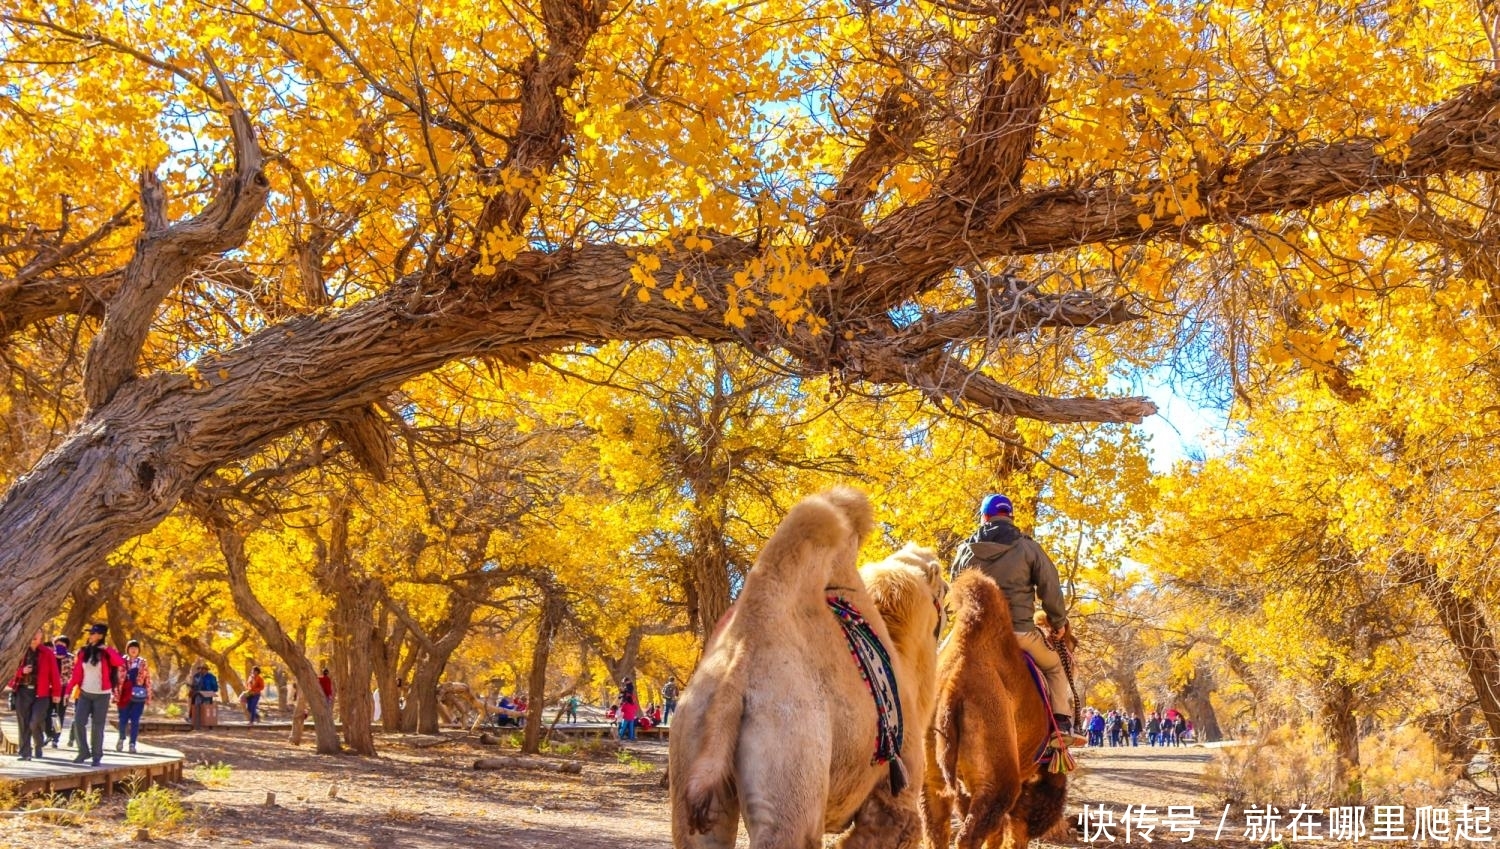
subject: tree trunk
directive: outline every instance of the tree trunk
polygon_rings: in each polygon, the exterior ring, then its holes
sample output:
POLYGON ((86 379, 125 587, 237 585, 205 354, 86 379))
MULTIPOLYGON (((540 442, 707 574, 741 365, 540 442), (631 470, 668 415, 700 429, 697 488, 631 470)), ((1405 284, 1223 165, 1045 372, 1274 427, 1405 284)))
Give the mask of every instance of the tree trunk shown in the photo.
MULTIPOLYGON (((97 620, 98 611, 108 600, 119 596, 126 570, 109 567, 107 561, 101 561, 86 578, 71 590, 68 612, 60 633, 69 636, 75 648, 81 645, 81 638, 88 625, 97 620)), ((111 630, 116 641, 126 639, 112 625, 111 630)))
POLYGON ((1437 612, 1444 630, 1460 656, 1466 675, 1475 694, 1492 739, 1500 739, 1500 656, 1493 633, 1483 609, 1472 597, 1461 595, 1454 583, 1439 575, 1434 563, 1422 555, 1404 554, 1398 558, 1398 567, 1406 580, 1415 582, 1424 596, 1437 612))
POLYGON ((1135 672, 1136 665, 1123 662, 1117 662, 1110 667, 1109 680, 1113 683, 1124 702, 1126 710, 1141 718, 1143 722, 1146 712, 1135 672))
POLYGON ((381 636, 373 644, 372 667, 380 697, 381 722, 384 732, 403 731, 403 717, 399 702, 397 683, 399 676, 397 665, 406 636, 406 626, 399 620, 387 628, 390 610, 383 606, 377 626, 377 633, 381 636))
POLYGON ((335 690, 341 697, 337 700, 345 745, 355 754, 375 756, 373 733, 374 699, 371 687, 373 642, 379 638, 374 629, 376 606, 381 595, 376 580, 357 573, 349 545, 349 525, 351 510, 348 498, 338 497, 333 504, 327 542, 320 537, 316 542, 318 563, 315 574, 319 584, 333 601, 329 619, 335 690))
MULTIPOLYGON (((476 586, 454 586, 445 614, 432 629, 425 629, 399 602, 387 597, 384 605, 385 611, 395 614, 413 644, 407 659, 411 686, 406 689, 406 705, 401 725, 403 731, 436 734, 440 728, 441 708, 438 688, 451 657, 469 631, 474 614, 478 608, 476 586)), ((471 572, 482 572, 491 532, 482 531, 471 548, 467 562, 471 572)), ((487 584, 495 579, 487 576, 482 583, 487 584)))
MULTIPOLYGON (((278 655, 292 671, 297 680, 299 693, 320 693, 317 670, 297 643, 292 640, 272 614, 261 604, 254 594, 248 579, 248 558, 245 551, 244 535, 233 527, 228 517, 217 504, 203 505, 204 521, 217 537, 226 563, 227 580, 235 606, 241 617, 255 629, 268 649, 278 655)), ((308 702, 314 721, 317 740, 317 751, 321 754, 338 754, 342 751, 332 710, 322 698, 312 698, 308 702)))
POLYGON ((418 664, 410 679, 410 686, 406 689, 407 717, 403 723, 403 729, 428 734, 438 733, 441 719, 438 702, 437 690, 447 663, 446 656, 440 663, 424 657, 418 664))
POLYGON ((1355 711, 1356 698, 1353 689, 1347 684, 1330 680, 1322 688, 1321 718, 1324 730, 1336 754, 1335 773, 1331 778, 1336 804, 1356 806, 1362 804, 1362 792, 1359 780, 1360 759, 1358 721, 1355 711))
POLYGON ((277 706, 281 713, 285 714, 289 705, 288 692, 289 677, 284 666, 275 666, 272 671, 272 676, 277 688, 277 706))
POLYGON ((304 730, 304 711, 308 706, 306 697, 299 685, 295 705, 291 717, 291 730, 289 741, 293 746, 301 746, 304 730))
POLYGON ((522 749, 524 754, 535 754, 539 752, 542 733, 543 715, 546 705, 546 683, 548 663, 553 642, 565 614, 564 602, 556 588, 547 586, 544 590, 544 599, 537 627, 537 635, 532 654, 528 685, 528 704, 522 749))
POLYGON ((1211 698, 1215 685, 1213 674, 1209 666, 1201 662, 1195 666, 1192 677, 1176 695, 1177 702, 1193 723, 1195 736, 1198 742, 1217 742, 1224 738, 1211 698))
POLYGON ((699 527, 700 521, 695 518, 692 545, 692 569, 693 595, 697 603, 694 625, 702 641, 706 641, 731 606, 731 589, 726 547, 716 528, 699 527))
MULTIPOLYGON (((357 629, 335 637, 333 650, 336 687, 341 696, 338 701, 345 745, 355 754, 370 756, 376 755, 373 736, 374 695, 371 688, 372 673, 365 636, 357 630, 358 621, 352 616, 336 618, 341 623, 349 622, 357 629)), ((358 612, 361 608, 345 603, 349 613, 358 612)))
POLYGON ((411 702, 409 696, 405 711, 401 706, 401 689, 398 685, 400 672, 376 658, 372 665, 379 696, 382 730, 389 732, 414 731, 416 726, 407 727, 406 717, 410 714, 411 702))

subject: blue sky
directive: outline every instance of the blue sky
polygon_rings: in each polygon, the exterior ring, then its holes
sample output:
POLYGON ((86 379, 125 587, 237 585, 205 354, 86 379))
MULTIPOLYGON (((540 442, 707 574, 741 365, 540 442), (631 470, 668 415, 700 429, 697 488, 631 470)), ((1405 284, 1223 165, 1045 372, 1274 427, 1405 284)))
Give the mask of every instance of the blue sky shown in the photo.
POLYGON ((1170 371, 1159 370, 1143 374, 1136 390, 1155 401, 1159 409, 1158 415, 1145 419, 1141 426, 1149 436, 1152 453, 1151 469, 1160 474, 1169 471, 1176 461, 1191 457, 1214 456, 1229 439, 1227 410, 1205 405, 1187 397, 1172 387, 1170 371))

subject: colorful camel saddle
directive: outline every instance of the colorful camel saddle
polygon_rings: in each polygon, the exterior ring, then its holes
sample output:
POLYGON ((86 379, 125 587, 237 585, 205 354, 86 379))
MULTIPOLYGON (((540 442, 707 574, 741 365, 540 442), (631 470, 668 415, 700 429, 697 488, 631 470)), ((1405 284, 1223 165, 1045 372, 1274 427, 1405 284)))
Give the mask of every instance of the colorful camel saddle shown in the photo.
POLYGON ((849 601, 837 595, 828 595, 826 600, 842 628, 854 660, 873 699, 877 715, 877 739, 872 764, 889 763, 890 788, 893 795, 898 795, 910 782, 900 755, 904 736, 904 725, 897 683, 889 653, 867 621, 849 601))
POLYGON ((1058 725, 1043 675, 1030 654, 1022 652, 1028 672, 1042 699, 1050 730, 1048 737, 1042 744, 1034 759, 1035 763, 1046 767, 1048 771, 1055 773, 1067 773, 1076 769, 1076 762, 1069 750, 1067 743, 1067 738, 1058 725))

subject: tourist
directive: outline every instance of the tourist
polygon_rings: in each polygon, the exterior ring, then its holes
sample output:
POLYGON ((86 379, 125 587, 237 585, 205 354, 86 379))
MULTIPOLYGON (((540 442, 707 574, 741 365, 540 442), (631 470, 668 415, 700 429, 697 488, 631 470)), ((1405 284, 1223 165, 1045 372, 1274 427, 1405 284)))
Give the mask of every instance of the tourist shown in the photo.
POLYGON ((136 753, 140 722, 144 711, 150 699, 150 688, 151 684, 148 666, 141 654, 141 644, 133 639, 127 642, 124 675, 117 689, 116 701, 118 716, 118 737, 115 750, 120 752, 128 741, 130 754, 136 753))
POLYGON ((1040 545, 1014 525, 1012 500, 1003 495, 990 495, 981 500, 980 511, 983 524, 972 536, 958 547, 953 564, 954 575, 968 568, 977 568, 993 580, 1007 598, 1012 627, 1021 649, 1029 655, 1045 680, 1054 721, 1064 745, 1085 745, 1086 739, 1072 729, 1074 694, 1061 658, 1053 646, 1065 643, 1068 632, 1067 608, 1057 568, 1040 545), (1051 631, 1051 641, 1037 626, 1033 615, 1039 598, 1051 631))
POLYGON ((1104 735, 1106 723, 1103 715, 1096 712, 1090 721, 1088 746, 1102 747, 1104 742, 1104 735))
POLYGON ((1131 746, 1138 747, 1142 728, 1142 722, 1139 714, 1132 713, 1129 718, 1127 727, 1131 746))
MULTIPOLYGON (((67 635, 58 635, 52 641, 54 652, 57 659, 60 680, 64 682, 71 680, 74 661, 74 656, 70 650, 71 640, 67 635)), ((62 729, 67 728, 66 718, 68 703, 67 698, 60 698, 54 701, 49 722, 49 734, 53 748, 59 748, 62 729)), ((69 728, 70 738, 70 745, 73 745, 71 728, 69 728)))
POLYGON ((565 702, 565 711, 570 724, 577 724, 577 712, 580 705, 580 698, 575 694, 568 697, 565 702))
POLYGON ((1153 712, 1150 717, 1146 725, 1147 736, 1149 745, 1154 747, 1159 745, 1162 725, 1162 719, 1158 713, 1153 712))
POLYGON ((622 699, 620 714, 621 719, 619 735, 620 739, 635 741, 637 737, 636 733, 637 721, 639 717, 639 707, 632 692, 627 698, 622 699))
POLYGON ((318 679, 319 686, 322 692, 326 702, 330 707, 333 705, 334 695, 333 684, 329 669, 324 666, 318 679))
POLYGON ((662 694, 665 705, 662 717, 662 724, 670 723, 671 715, 675 712, 679 696, 679 689, 675 677, 668 680, 662 689, 662 694))
POLYGON ((67 689, 76 706, 74 724, 78 753, 74 759, 75 763, 91 762, 93 766, 100 766, 103 755, 103 741, 108 709, 125 662, 116 650, 104 643, 108 629, 105 623, 96 623, 91 626, 75 659, 74 669, 67 689))
POLYGON ((218 694, 219 686, 217 678, 208 668, 206 663, 200 660, 194 665, 189 684, 189 720, 193 730, 197 730, 211 726, 207 715, 208 707, 214 704, 218 694))
POLYGON ((254 725, 260 721, 259 704, 266 686, 260 668, 256 666, 251 669, 244 700, 249 724, 254 725))
POLYGON ((26 761, 43 756, 43 749, 46 738, 46 721, 50 707, 62 699, 63 689, 55 652, 45 642, 43 632, 37 630, 24 653, 9 686, 15 695, 14 709, 20 737, 19 760, 26 761))
POLYGON ((1176 746, 1183 746, 1187 728, 1187 723, 1184 716, 1179 713, 1174 724, 1173 731, 1173 744, 1176 746))

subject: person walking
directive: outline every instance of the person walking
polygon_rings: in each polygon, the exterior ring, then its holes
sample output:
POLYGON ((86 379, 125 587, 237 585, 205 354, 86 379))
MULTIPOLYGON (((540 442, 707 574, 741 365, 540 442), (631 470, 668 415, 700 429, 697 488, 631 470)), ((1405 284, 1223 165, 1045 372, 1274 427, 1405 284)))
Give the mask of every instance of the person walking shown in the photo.
MULTIPOLYGON (((60 748, 60 737, 64 728, 68 729, 70 737, 70 745, 73 745, 72 732, 66 721, 68 702, 65 696, 54 701, 48 721, 48 734, 53 748, 60 748)), ((74 662, 74 656, 70 649, 71 641, 67 635, 58 635, 52 639, 52 645, 58 666, 60 680, 65 684, 71 679, 74 662)))
POLYGON ((74 725, 78 748, 74 763, 91 762, 93 766, 99 766, 102 760, 104 732, 109 706, 125 664, 124 658, 112 647, 104 643, 109 628, 103 623, 95 623, 90 627, 85 643, 77 654, 68 690, 76 705, 74 725))
POLYGON ((259 704, 266 686, 260 667, 256 666, 251 669, 245 696, 245 704, 249 725, 255 725, 260 722, 259 704))
POLYGON ((117 689, 116 701, 118 718, 118 737, 114 751, 121 752, 128 741, 130 754, 136 753, 141 718, 151 698, 151 683, 148 666, 141 654, 141 644, 133 639, 127 642, 123 677, 117 689))
POLYGON ((1022 650, 1029 654, 1045 678, 1056 725, 1068 745, 1081 746, 1087 741, 1072 728, 1074 695, 1060 656, 1049 644, 1033 620, 1036 603, 1039 598, 1055 641, 1062 641, 1068 634, 1067 611, 1056 566, 1038 544, 1014 525, 1012 500, 999 494, 983 498, 979 509, 984 523, 957 551, 953 567, 953 576, 968 568, 977 568, 993 580, 1008 600, 1013 630, 1022 650))
POLYGON ((24 652, 9 686, 15 695, 15 713, 20 739, 18 759, 24 761, 42 757, 46 736, 46 723, 50 708, 62 699, 62 685, 55 652, 45 641, 43 632, 37 631, 24 652))
POLYGON ((675 677, 668 680, 662 689, 664 704, 662 723, 669 724, 672 715, 676 710, 679 694, 679 689, 675 677))

